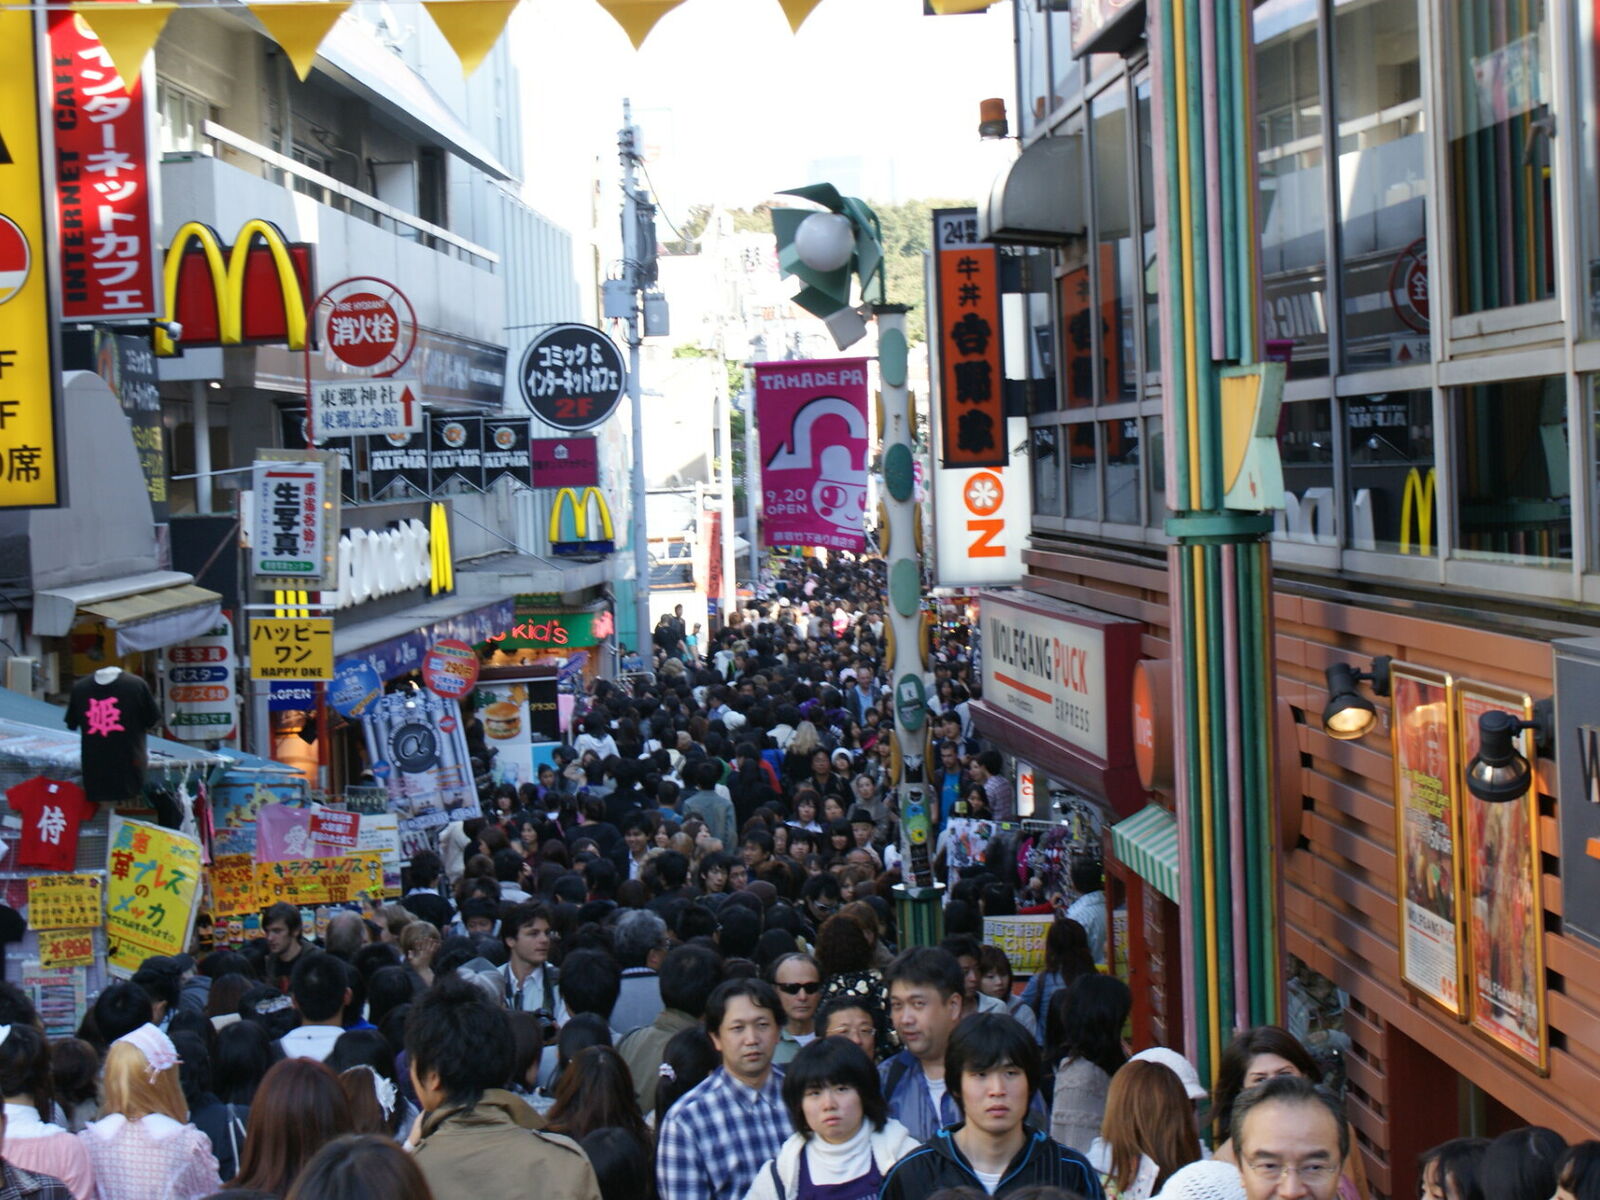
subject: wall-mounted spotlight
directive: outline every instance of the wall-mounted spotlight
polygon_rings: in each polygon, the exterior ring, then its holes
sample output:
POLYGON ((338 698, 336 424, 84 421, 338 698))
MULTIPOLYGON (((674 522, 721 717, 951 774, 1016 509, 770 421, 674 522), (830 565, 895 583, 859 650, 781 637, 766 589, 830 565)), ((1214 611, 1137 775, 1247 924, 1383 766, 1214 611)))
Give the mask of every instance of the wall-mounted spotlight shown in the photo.
POLYGON ((1466 782, 1470 793, 1479 800, 1490 803, 1504 803, 1518 800, 1526 794, 1532 782, 1532 766, 1515 745, 1516 735, 1525 730, 1534 730, 1536 754, 1547 754, 1553 739, 1553 701, 1543 700, 1535 703, 1533 720, 1523 720, 1510 713, 1497 710, 1479 716, 1479 752, 1467 763, 1466 782))
POLYGON ((1368 733, 1376 723, 1377 718, 1375 705, 1359 691, 1361 681, 1370 682, 1373 695, 1389 696, 1391 656, 1379 656, 1373 660, 1371 672, 1363 672, 1350 663, 1335 663, 1327 668, 1325 674, 1329 696, 1322 718, 1324 731, 1338 740, 1356 740, 1368 733))

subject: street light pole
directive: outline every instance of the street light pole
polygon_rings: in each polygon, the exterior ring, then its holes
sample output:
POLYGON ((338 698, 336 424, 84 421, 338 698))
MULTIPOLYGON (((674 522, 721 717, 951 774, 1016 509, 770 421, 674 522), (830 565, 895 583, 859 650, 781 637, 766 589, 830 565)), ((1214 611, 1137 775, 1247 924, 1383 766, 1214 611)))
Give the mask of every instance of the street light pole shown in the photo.
POLYGON ((631 122, 631 101, 624 99, 624 125, 619 134, 619 154, 623 171, 623 269, 629 301, 624 323, 629 356, 627 384, 631 407, 632 441, 630 528, 635 577, 635 652, 648 663, 650 579, 647 526, 647 502, 640 365, 642 337, 641 330, 642 283, 639 272, 644 251, 639 244, 639 235, 637 175, 639 131, 631 122))

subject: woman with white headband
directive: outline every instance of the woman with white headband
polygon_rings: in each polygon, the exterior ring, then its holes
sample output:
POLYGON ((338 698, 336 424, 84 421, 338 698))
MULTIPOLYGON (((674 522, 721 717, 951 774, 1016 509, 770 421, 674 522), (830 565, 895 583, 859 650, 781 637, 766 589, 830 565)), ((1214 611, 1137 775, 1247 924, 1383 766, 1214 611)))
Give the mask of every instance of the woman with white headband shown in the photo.
POLYGON ((88 1151, 94 1171, 99 1200, 196 1200, 219 1190, 218 1166, 209 1138, 189 1122, 178 1073, 179 1057, 169 1037, 148 1022, 113 1043, 105 1061, 103 1088, 103 1117, 78 1135, 88 1151))

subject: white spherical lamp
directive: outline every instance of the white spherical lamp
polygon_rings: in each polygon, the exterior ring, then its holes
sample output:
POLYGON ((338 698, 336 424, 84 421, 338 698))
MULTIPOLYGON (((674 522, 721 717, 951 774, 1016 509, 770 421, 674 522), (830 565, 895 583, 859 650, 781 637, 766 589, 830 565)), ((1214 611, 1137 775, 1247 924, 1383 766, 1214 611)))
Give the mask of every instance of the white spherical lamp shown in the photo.
POLYGON ((820 272, 833 272, 848 266, 854 251, 854 228, 849 218, 839 214, 820 212, 809 216, 798 225, 794 237, 794 249, 800 259, 807 267, 820 272))

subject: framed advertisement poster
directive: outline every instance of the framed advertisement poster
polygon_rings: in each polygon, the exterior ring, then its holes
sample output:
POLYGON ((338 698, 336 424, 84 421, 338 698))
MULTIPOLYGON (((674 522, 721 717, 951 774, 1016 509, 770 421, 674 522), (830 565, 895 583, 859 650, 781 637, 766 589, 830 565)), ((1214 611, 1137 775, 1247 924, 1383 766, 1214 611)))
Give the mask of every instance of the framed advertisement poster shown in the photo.
MULTIPOLYGON (((1461 847, 1469 960, 1469 1014, 1472 1027, 1541 1073, 1548 1072, 1549 1040, 1544 982, 1543 930, 1537 793, 1534 787, 1520 801, 1490 804, 1473 798, 1465 789, 1464 770, 1479 749, 1479 717, 1491 711, 1507 711, 1525 720, 1532 717, 1532 700, 1528 695, 1470 681, 1455 682, 1455 714, 1458 743, 1457 773, 1462 777, 1461 847)), ((1518 748, 1531 763, 1537 758, 1530 732, 1518 736, 1518 748)))
POLYGON ((1452 678, 1446 673, 1395 661, 1390 667, 1400 938, 1401 980, 1458 1019, 1465 1019, 1465 923, 1461 905, 1459 833, 1460 797, 1450 759, 1453 743, 1452 678))

